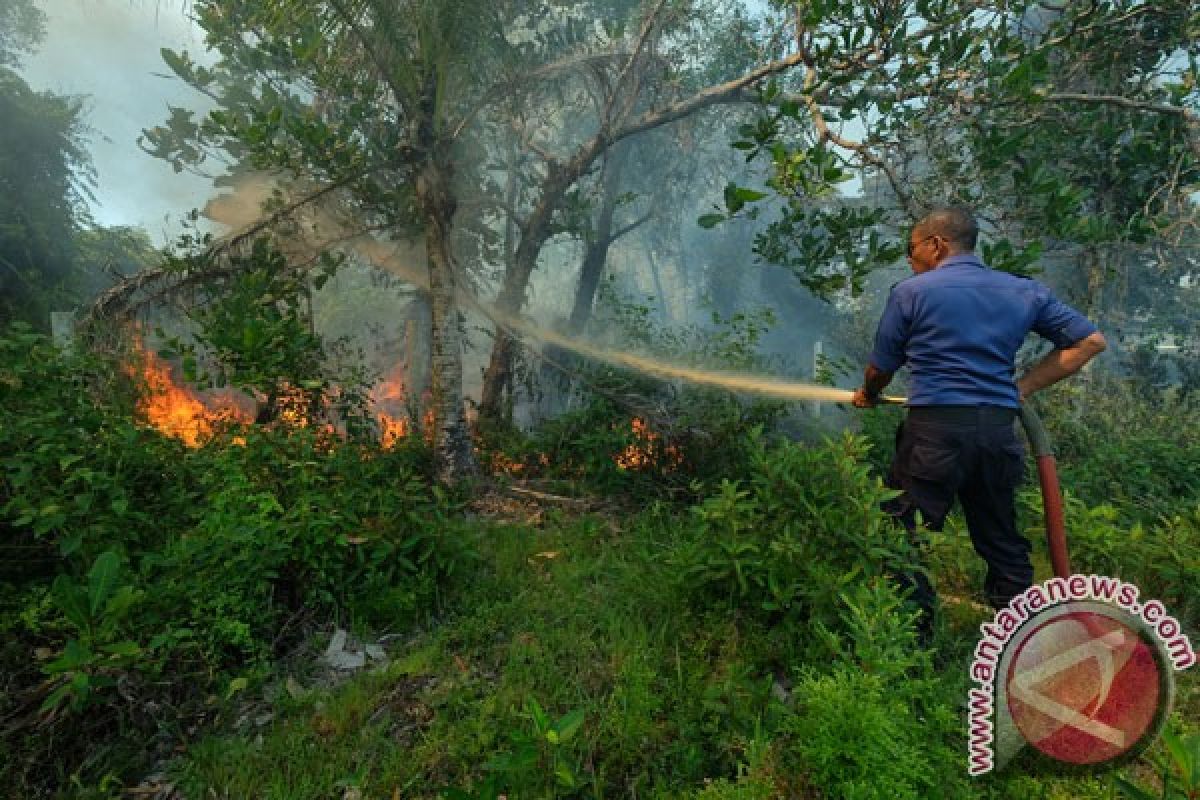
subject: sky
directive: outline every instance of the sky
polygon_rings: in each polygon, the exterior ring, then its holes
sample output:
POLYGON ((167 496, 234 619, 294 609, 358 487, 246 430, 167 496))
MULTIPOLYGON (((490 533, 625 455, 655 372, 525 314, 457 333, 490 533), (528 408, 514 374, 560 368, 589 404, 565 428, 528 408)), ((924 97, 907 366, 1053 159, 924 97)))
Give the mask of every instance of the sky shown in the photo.
POLYGON ((73 95, 89 95, 84 118, 93 131, 89 144, 97 177, 92 210, 97 224, 143 226, 159 245, 175 238, 181 231, 179 219, 191 209, 203 207, 213 192, 209 181, 186 173, 176 174, 168 163, 143 153, 136 143, 141 130, 166 121, 169 104, 204 111, 206 99, 171 76, 159 53, 163 47, 199 54, 203 51, 203 32, 186 17, 183 0, 38 0, 37 4, 47 15, 47 35, 40 51, 26 60, 21 73, 33 89, 73 95))
MULTIPOLYGON (((186 173, 175 173, 169 163, 149 156, 136 145, 141 130, 161 124, 169 115, 168 105, 184 107, 203 115, 211 106, 209 100, 173 76, 159 54, 162 48, 188 51, 199 63, 205 63, 203 33, 188 17, 189 0, 35 0, 47 16, 47 35, 39 52, 27 58, 20 72, 33 89, 87 97, 85 117, 93 131, 88 145, 97 175, 92 212, 98 225, 130 225, 144 228, 157 245, 173 241, 182 231, 180 221, 191 209, 203 208, 217 192, 206 179, 186 173)), ((763 11, 764 0, 744 0, 752 11, 763 11)))

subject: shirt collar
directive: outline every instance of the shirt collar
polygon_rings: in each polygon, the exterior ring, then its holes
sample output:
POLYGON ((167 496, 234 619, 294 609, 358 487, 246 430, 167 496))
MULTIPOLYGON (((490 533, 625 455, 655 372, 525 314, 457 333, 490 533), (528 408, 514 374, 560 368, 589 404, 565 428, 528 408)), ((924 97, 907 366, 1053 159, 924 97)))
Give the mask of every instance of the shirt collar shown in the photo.
POLYGON ((951 256, 947 258, 938 265, 937 269, 942 269, 949 266, 973 266, 982 268, 986 268, 985 265, 978 255, 973 253, 964 253, 951 256))

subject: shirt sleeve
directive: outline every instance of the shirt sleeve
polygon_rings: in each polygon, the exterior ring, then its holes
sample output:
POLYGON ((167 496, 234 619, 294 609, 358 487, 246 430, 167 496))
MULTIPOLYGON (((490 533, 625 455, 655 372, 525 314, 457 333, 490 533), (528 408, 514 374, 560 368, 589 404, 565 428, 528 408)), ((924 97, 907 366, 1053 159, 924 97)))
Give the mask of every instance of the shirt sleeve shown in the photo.
POLYGON ((906 348, 911 327, 911 305, 907 294, 898 285, 892 288, 877 330, 873 349, 869 359, 870 363, 882 372, 893 373, 907 361, 906 348))
POLYGON ((1057 348, 1069 347, 1097 331, 1096 326, 1075 309, 1059 300, 1047 289, 1043 294, 1041 305, 1031 330, 1049 341, 1057 348))

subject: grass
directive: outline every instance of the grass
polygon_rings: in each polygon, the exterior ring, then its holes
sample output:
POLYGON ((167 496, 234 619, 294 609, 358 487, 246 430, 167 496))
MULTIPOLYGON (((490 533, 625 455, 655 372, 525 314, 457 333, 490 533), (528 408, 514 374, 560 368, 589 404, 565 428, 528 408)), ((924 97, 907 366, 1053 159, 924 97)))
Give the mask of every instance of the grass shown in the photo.
POLYGON ((419 634, 404 647, 421 658, 399 656, 383 675, 363 676, 324 698, 322 711, 296 708, 254 748, 241 736, 213 737, 191 748, 179 767, 180 787, 196 796, 209 789, 232 796, 326 797, 352 775, 374 797, 399 789, 403 796, 430 796, 439 785, 464 786, 481 775, 480 766, 512 744, 506 735, 529 726, 522 712, 531 697, 553 715, 583 708, 586 722, 569 756, 598 796, 635 792, 649 797, 710 776, 704 771, 718 765, 735 777, 746 738, 769 710, 769 673, 755 674, 754 663, 767 661, 766 639, 749 639, 733 619, 705 621, 679 609, 663 574, 654 575, 653 547, 669 544, 671 532, 660 520, 646 518, 634 534, 613 529, 604 519, 554 519, 541 530, 517 526, 496 526, 483 561, 490 564, 458 599, 459 612, 432 632, 419 634), (362 753, 393 748, 398 730, 408 746, 378 760, 364 761, 362 753), (304 755, 318 738, 325 740, 324 756, 316 762, 304 755))
MULTIPOLYGON (((339 687, 276 700, 276 718, 260 731, 219 733, 191 743, 173 767, 173 778, 185 797, 329 798, 434 798, 443 787, 456 787, 467 797, 807 798, 859 797, 1114 798, 1110 777, 1014 769, 968 782, 960 726, 966 663, 983 611, 968 603, 950 604, 939 640, 950 666, 942 671, 918 671, 908 684, 856 675, 850 664, 798 662, 804 631, 766 625, 735 610, 693 611, 662 561, 680 538, 678 519, 653 509, 622 520, 547 511, 541 527, 486 522, 481 565, 454 598, 454 614, 393 648, 391 664, 378 674, 362 674, 339 687), (555 745, 538 736, 533 702, 552 720, 582 710, 584 723, 570 740, 555 745), (779 676, 794 684, 790 701, 782 702, 771 689, 779 676), (837 796, 823 784, 831 774, 840 782, 837 796)), ((939 536, 934 562, 942 594, 964 597, 979 576, 965 535, 939 536)), ((1194 675, 1181 675, 1177 719, 1197 720, 1200 696, 1194 675)))

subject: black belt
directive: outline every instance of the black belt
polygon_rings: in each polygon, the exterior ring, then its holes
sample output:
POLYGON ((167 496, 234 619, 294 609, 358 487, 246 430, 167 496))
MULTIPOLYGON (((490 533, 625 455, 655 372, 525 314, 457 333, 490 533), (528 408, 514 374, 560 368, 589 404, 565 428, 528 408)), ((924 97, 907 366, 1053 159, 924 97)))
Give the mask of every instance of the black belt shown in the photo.
POLYGON ((908 418, 913 420, 945 422, 959 424, 1010 424, 1018 417, 1019 409, 997 406, 987 406, 939 405, 941 406, 914 406, 908 408, 908 418))

